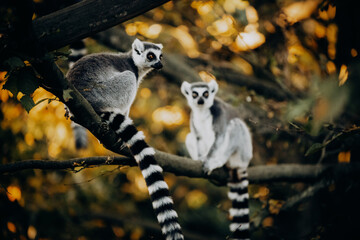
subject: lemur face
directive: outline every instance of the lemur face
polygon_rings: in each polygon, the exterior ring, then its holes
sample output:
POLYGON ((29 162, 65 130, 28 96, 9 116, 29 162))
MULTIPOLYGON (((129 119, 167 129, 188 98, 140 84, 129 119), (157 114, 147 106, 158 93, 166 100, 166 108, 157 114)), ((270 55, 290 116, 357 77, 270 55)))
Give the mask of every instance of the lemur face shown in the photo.
POLYGON ((202 82, 193 83, 191 84, 185 81, 181 86, 181 90, 183 94, 187 99, 188 103, 191 108, 197 108, 201 109, 210 108, 213 104, 214 98, 218 89, 218 85, 215 80, 212 80, 212 81, 208 83, 202 82))
POLYGON ((162 58, 162 48, 163 48, 162 44, 156 44, 147 42, 143 42, 136 38, 132 45, 132 55, 135 65, 139 68, 143 68, 141 69, 148 68, 161 69, 163 66, 161 62, 162 58))

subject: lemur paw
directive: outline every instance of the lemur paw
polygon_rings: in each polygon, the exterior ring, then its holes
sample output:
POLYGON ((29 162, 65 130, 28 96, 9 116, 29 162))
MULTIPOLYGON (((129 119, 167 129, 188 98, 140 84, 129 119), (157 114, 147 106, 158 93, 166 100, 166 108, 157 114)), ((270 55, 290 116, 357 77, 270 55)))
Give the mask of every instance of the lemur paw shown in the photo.
POLYGON ((207 164, 203 164, 203 171, 206 175, 210 175, 212 173, 213 169, 208 166, 207 164))

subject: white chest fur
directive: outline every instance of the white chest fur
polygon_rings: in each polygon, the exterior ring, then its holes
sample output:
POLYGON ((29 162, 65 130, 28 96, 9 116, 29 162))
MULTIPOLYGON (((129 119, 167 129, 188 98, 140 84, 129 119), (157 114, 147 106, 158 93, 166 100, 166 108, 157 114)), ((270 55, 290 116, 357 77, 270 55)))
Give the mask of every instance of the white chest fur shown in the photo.
POLYGON ((192 119, 195 132, 197 137, 197 141, 199 154, 200 157, 205 156, 207 155, 209 151, 215 140, 215 133, 213 130, 213 119, 209 109, 204 109, 206 110, 199 110, 193 111, 193 114, 192 119))

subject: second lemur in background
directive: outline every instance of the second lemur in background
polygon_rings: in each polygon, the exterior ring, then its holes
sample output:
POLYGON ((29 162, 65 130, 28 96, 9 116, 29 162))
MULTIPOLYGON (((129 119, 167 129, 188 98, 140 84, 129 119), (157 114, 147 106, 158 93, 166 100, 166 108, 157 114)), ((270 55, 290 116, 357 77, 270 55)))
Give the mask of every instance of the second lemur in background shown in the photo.
POLYGON ((253 151, 251 135, 249 130, 245 123, 240 119, 237 111, 227 104, 214 96, 218 90, 218 85, 214 79, 210 83, 200 82, 194 83, 182 82, 181 91, 187 99, 188 104, 192 110, 190 120, 190 132, 186 138, 186 147, 192 159, 202 161, 204 173, 210 174, 214 169, 219 168, 225 165, 229 169, 230 177, 228 184, 229 190, 228 196, 232 203, 232 208, 228 211, 232 222, 230 225, 231 239, 250 239, 249 228, 250 228, 248 199, 249 199, 248 189, 247 168, 253 156, 253 151))

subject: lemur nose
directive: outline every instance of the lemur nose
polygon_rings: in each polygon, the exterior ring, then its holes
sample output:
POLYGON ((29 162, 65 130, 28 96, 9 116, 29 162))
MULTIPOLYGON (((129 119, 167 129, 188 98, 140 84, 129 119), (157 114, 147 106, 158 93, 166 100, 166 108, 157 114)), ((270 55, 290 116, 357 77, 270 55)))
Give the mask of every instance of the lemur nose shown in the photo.
POLYGON ((156 69, 161 69, 163 66, 161 62, 159 61, 155 63, 152 67, 156 69))
POLYGON ((202 99, 201 97, 198 101, 199 106, 200 105, 203 105, 204 103, 203 97, 202 99))

